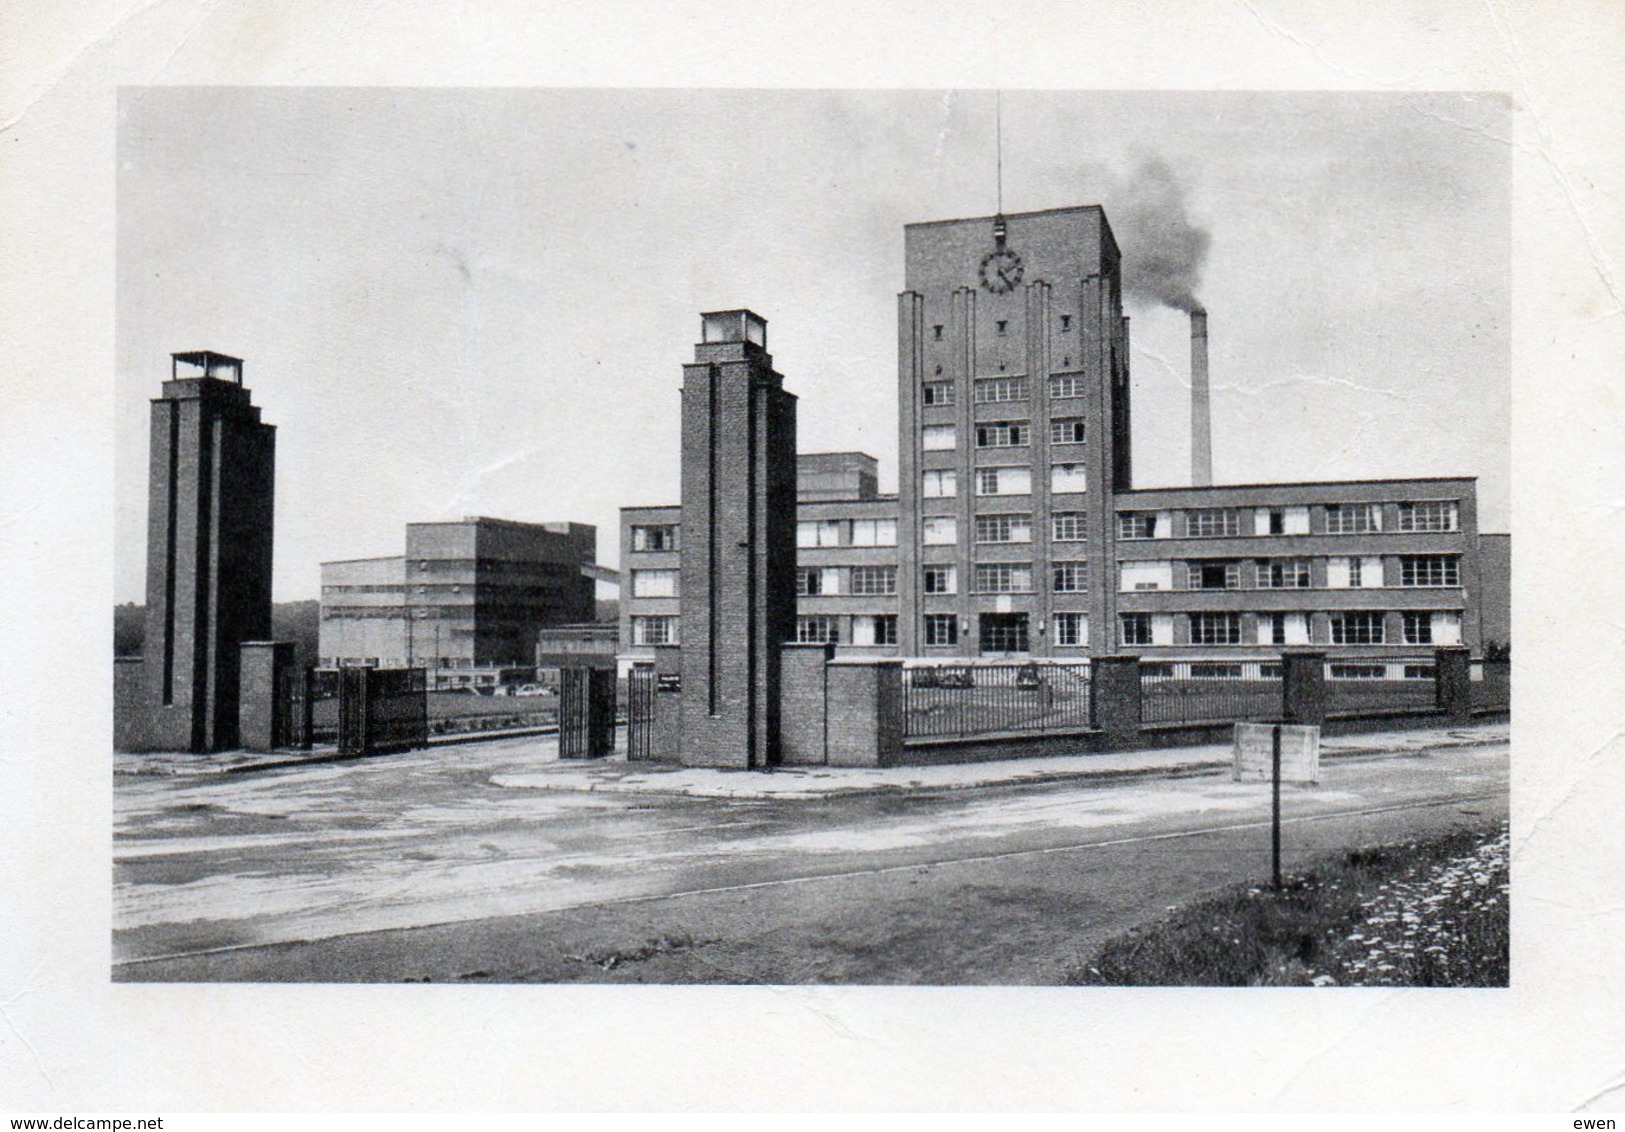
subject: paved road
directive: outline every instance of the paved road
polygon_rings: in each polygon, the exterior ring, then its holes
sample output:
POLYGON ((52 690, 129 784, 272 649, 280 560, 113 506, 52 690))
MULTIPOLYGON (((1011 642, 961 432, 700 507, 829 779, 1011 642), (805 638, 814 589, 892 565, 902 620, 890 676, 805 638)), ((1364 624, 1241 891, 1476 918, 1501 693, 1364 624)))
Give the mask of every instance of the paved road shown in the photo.
MULTIPOLYGON (((1268 789, 1216 775, 771 801, 503 788, 550 756, 533 740, 451 747, 375 760, 250 774, 119 779, 115 792, 115 978, 142 980, 204 979, 1051 983, 1102 939, 1203 891, 1268 872, 1268 789)), ((1507 813, 1508 745, 1486 745, 1326 762, 1320 785, 1286 791, 1288 864, 1339 848, 1378 843, 1507 813)))

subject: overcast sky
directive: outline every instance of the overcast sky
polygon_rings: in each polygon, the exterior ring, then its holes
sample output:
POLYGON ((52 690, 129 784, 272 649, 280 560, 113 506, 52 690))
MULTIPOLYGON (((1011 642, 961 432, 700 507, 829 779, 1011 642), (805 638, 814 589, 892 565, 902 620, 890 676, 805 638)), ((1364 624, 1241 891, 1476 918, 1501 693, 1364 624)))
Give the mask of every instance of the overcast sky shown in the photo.
MULTIPOLYGON (((118 158, 117 599, 143 598, 148 407, 176 350, 211 349, 246 358, 245 379, 278 434, 275 598, 316 597, 320 560, 401 553, 405 522, 473 515, 596 523, 601 561, 615 561, 618 507, 678 500, 678 385, 704 310, 748 306, 769 319, 769 348, 799 402, 800 449, 865 449, 881 459, 883 488, 896 486, 896 312, 904 223, 995 211, 995 97, 989 92, 788 92, 134 88, 122 92, 118 158)), ((1134 169, 1156 159, 1172 171, 1191 221, 1211 237, 1197 294, 1210 312, 1215 482, 1479 475, 1482 529, 1508 529, 1510 110, 1496 95, 1011 92, 1003 94, 1005 211, 1103 203, 1128 260, 1136 256, 1134 169)), ((1188 330, 1183 314, 1132 299, 1135 484, 1188 483, 1188 330)))

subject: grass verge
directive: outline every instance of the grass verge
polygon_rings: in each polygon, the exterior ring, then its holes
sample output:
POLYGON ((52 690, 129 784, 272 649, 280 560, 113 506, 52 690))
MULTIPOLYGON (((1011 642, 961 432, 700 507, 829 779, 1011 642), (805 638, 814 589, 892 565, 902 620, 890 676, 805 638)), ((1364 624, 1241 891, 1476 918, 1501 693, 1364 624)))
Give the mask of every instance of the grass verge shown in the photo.
POLYGON ((1286 881, 1278 894, 1266 886, 1239 886, 1177 909, 1161 921, 1109 940, 1094 957, 1067 973, 1071 985, 1249 986, 1362 985, 1437 987, 1507 987, 1509 978, 1508 831, 1502 824, 1464 828, 1437 837, 1345 853, 1286 881))

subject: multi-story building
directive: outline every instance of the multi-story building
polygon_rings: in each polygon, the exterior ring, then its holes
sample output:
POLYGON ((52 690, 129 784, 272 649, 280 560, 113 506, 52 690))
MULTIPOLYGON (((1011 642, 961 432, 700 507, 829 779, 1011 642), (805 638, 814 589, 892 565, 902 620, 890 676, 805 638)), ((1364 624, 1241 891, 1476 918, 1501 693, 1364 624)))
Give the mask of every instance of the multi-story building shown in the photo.
MULTIPOLYGON (((1345 658, 1422 656, 1438 645, 1461 643, 1478 650, 1506 634, 1506 537, 1478 535, 1476 479, 1464 478, 1134 488, 1130 444, 1129 319, 1123 314, 1120 255, 1103 210, 1089 207, 908 225, 905 230, 905 288, 899 299, 899 496, 878 496, 871 458, 849 453, 802 457, 798 511, 798 640, 833 640, 842 650, 941 659, 1138 654, 1149 658, 1234 660, 1275 656, 1285 646, 1315 646, 1345 658), (1493 569, 1481 571, 1481 544, 1493 569)), ((622 601, 622 659, 646 657, 654 643, 675 643, 679 508, 623 510, 622 555, 632 578, 622 601)), ((1205 355, 1206 317, 1193 317, 1193 344, 1205 355)))
MULTIPOLYGON (((898 638, 897 499, 877 492, 877 461, 863 452, 801 454, 797 460, 797 641, 832 644, 851 655, 896 655, 898 638)), ((679 571, 681 508, 676 506, 622 508, 621 657, 623 664, 650 659, 655 645, 678 643, 679 571)))
POLYGON ((323 562, 319 651, 322 665, 422 666, 429 670, 431 687, 495 685, 533 676, 537 631, 546 625, 591 621, 595 612, 596 528, 576 523, 535 524, 472 516, 461 521, 407 524, 404 556, 323 562))

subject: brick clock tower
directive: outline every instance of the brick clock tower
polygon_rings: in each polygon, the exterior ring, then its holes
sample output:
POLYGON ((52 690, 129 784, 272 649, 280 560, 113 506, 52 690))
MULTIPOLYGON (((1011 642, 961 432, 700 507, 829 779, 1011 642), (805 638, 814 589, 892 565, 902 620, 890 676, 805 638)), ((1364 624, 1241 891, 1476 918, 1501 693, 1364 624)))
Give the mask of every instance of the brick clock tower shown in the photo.
POLYGON ((905 230, 905 289, 899 297, 900 511, 899 538, 900 652, 906 656, 1082 656, 1112 651, 1114 615, 1112 495, 1130 487, 1129 321, 1122 313, 1118 247, 1100 207, 1084 207, 908 225, 905 230))
POLYGON ((242 360, 207 351, 172 354, 172 375, 152 402, 145 642, 141 676, 141 728, 137 748, 207 753, 237 747, 241 644, 270 638, 275 426, 263 422, 242 381, 242 360))
POLYGON ((682 502, 679 760, 686 765, 758 768, 778 763, 780 646, 793 637, 795 620, 796 397, 785 391, 766 348, 766 321, 747 309, 702 314, 702 333, 693 364, 685 365, 682 393, 682 502))

